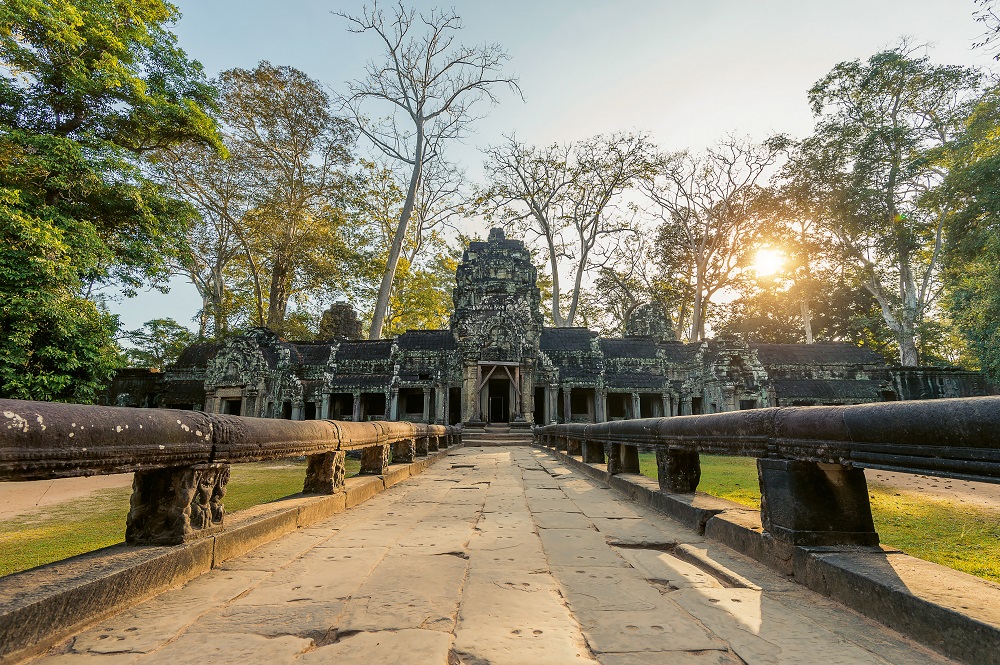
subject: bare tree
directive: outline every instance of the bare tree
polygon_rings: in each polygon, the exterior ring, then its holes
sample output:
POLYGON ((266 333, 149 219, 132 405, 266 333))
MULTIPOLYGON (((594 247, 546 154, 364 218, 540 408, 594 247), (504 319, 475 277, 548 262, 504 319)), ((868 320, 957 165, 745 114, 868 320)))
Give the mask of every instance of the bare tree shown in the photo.
POLYGON ((579 143, 541 148, 525 145, 510 136, 505 144, 488 150, 486 168, 490 185, 478 198, 490 217, 498 218, 503 224, 537 240, 545 246, 553 281, 551 313, 555 327, 571 327, 577 315, 584 275, 589 269, 606 265, 614 259, 618 236, 637 231, 631 221, 621 214, 617 204, 621 194, 650 171, 654 149, 644 134, 617 133, 597 136, 579 143), (562 286, 559 266, 568 264, 571 286, 567 289, 562 286), (569 304, 563 315, 563 295, 568 296, 569 304))
POLYGON ((497 85, 505 85, 520 94, 516 80, 502 72, 508 56, 497 43, 470 47, 452 44, 462 25, 460 17, 452 11, 433 10, 419 14, 398 2, 386 16, 374 1, 360 16, 336 13, 349 22, 349 31, 356 33, 374 32, 385 48, 385 61, 368 63, 365 78, 348 84, 348 94, 340 98, 342 107, 353 119, 362 133, 386 156, 409 168, 410 176, 376 303, 369 335, 372 340, 380 338, 396 270, 420 188, 424 168, 435 159, 447 141, 462 137, 476 119, 472 108, 484 98, 495 104, 497 100, 492 91, 497 85), (388 116, 373 121, 364 110, 373 102, 391 108, 388 116))
POLYGON ((643 181, 643 189, 654 205, 655 213, 661 220, 660 242, 675 258, 674 263, 688 265, 692 272, 690 279, 693 289, 690 341, 701 341, 704 337, 707 305, 719 290, 732 284, 747 261, 747 253, 754 248, 764 220, 758 206, 767 174, 787 145, 785 137, 775 137, 760 145, 731 136, 699 156, 686 151, 664 157, 654 176, 643 181))

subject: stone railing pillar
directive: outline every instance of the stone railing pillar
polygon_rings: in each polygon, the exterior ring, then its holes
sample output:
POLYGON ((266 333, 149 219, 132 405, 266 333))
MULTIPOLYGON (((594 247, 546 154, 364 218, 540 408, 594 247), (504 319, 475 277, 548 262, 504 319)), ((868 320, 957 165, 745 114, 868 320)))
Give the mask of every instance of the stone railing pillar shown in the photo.
POLYGON ((664 448, 657 448, 656 453, 659 486, 662 491, 674 493, 692 493, 696 491, 701 475, 699 455, 697 451, 671 450, 664 448))
POLYGON ((588 463, 601 464, 605 463, 605 454, 604 445, 599 443, 583 441, 582 446, 582 454, 583 462, 588 463))
POLYGON ((638 450, 637 446, 625 444, 614 443, 609 445, 607 452, 608 456, 608 471, 611 474, 628 473, 639 473, 639 463, 638 450))
POLYGON ((230 464, 209 463, 189 466, 135 472, 129 513, 127 517, 125 539, 127 543, 135 545, 174 545, 184 543, 222 530, 225 516, 223 500, 230 474, 230 464))
POLYGON ((568 455, 575 456, 582 456, 582 451, 581 440, 567 436, 565 437, 566 451, 568 455))
POLYGON ((424 457, 428 456, 429 452, 428 437, 426 436, 420 436, 415 439, 416 453, 417 456, 424 457))
POLYGON ((428 435, 426 436, 428 451, 431 452, 437 452, 439 449, 438 441, 438 437, 433 435, 428 435))
POLYGON ((362 449, 361 467, 359 473, 365 475, 383 475, 387 473, 390 459, 390 444, 384 444, 382 445, 370 446, 362 449))
POLYGON ((307 469, 303 489, 303 493, 328 494, 333 494, 344 490, 346 471, 345 465, 346 453, 342 451, 331 451, 307 456, 307 469))
POLYGON ((392 459, 392 463, 411 463, 415 460, 416 452, 416 444, 415 439, 409 439, 398 441, 393 444, 392 459))
POLYGON ((799 546, 875 546, 880 541, 873 522, 866 479, 862 469, 833 464, 789 460, 757 459, 761 495, 761 517, 763 529, 777 539, 799 546))

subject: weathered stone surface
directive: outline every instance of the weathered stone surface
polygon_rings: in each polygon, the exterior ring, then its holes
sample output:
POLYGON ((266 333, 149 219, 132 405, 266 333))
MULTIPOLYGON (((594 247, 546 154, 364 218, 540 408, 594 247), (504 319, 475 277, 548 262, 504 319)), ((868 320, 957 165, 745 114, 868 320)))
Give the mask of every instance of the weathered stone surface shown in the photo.
POLYGON ((295 662, 297 657, 312 647, 312 640, 292 635, 285 635, 271 638, 246 632, 222 634, 216 633, 186 632, 162 649, 143 658, 143 663, 149 663, 153 665, 202 665, 206 662, 221 663, 237 663, 256 662, 271 665, 290 665, 295 662))
POLYGON ((691 564, 681 560, 669 553, 655 550, 623 548, 618 550, 618 554, 627 561, 648 580, 655 580, 660 584, 674 590, 682 588, 723 588, 722 584, 712 576, 691 564))
POLYGON ((390 447, 387 443, 386 445, 372 446, 367 447, 362 450, 362 456, 360 474, 377 475, 385 474, 389 467, 391 454, 390 447))
POLYGON ((682 493, 691 493, 695 492, 700 481, 701 473, 699 454, 695 451, 668 450, 661 448, 656 448, 656 458, 660 488, 663 492, 682 493))
POLYGON ((625 567, 629 565, 609 547, 603 537, 596 530, 570 529, 546 529, 538 532, 548 560, 552 566, 625 567))
POLYGON ((370 665, 374 663, 392 663, 396 665, 449 665, 449 647, 452 639, 449 634, 431 630, 416 630, 408 629, 395 631, 368 631, 346 635, 334 644, 323 646, 300 657, 296 662, 302 665, 327 665, 331 663, 344 664, 370 665))
POLYGON ((202 464, 185 467, 139 471, 134 474, 133 491, 126 526, 126 542, 132 544, 175 545, 219 531, 223 528, 224 514, 223 500, 230 472, 229 464, 202 464))
POLYGON ((346 471, 345 466, 346 453, 342 451, 332 451, 307 457, 308 464, 303 489, 303 493, 332 494, 336 492, 343 491, 346 471))

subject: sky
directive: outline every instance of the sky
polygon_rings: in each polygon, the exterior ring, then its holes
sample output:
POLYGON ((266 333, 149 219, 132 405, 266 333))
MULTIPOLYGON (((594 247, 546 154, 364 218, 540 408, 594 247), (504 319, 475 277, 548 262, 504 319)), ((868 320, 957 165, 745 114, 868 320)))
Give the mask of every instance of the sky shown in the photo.
MULTIPOLYGON (((518 78, 524 101, 512 93, 500 94, 500 102, 475 127, 462 144, 449 148, 449 154, 475 182, 482 178, 482 149, 512 134, 530 144, 562 143, 616 131, 645 131, 664 150, 702 149, 729 133, 760 139, 776 132, 805 137, 813 125, 806 99, 807 89, 839 62, 865 58, 906 38, 927 45, 934 62, 990 67, 989 54, 971 49, 983 28, 973 20, 974 0, 658 0, 460 0, 451 5, 463 19, 462 44, 500 43, 510 55, 508 70, 518 78)), ((382 55, 374 36, 347 33, 347 22, 333 12, 360 13, 363 0, 173 0, 184 15, 173 30, 189 56, 201 62, 210 77, 232 67, 253 68, 260 60, 297 67, 335 92, 345 90, 345 82, 360 77, 365 63, 382 55)), ((191 327, 201 301, 192 285, 177 277, 166 295, 154 291, 109 304, 128 331, 150 319, 169 317, 191 327)), ((407 4, 421 12, 442 4, 422 1, 407 4)))

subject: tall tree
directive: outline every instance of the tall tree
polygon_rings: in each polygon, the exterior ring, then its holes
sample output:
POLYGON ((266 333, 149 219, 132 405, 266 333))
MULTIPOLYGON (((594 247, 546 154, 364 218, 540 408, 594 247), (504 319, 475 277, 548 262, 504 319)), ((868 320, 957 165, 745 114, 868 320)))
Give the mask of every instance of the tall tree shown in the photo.
POLYGON ((488 185, 478 198, 488 215, 521 234, 533 238, 544 247, 553 283, 550 311, 555 327, 573 327, 583 291, 583 279, 588 270, 604 266, 618 258, 622 235, 638 233, 628 214, 621 210, 621 195, 651 171, 654 149, 645 134, 617 133, 597 136, 578 143, 540 148, 524 144, 511 137, 502 145, 488 149, 486 166, 488 185), (560 270, 568 276, 569 286, 565 286, 560 270))
POLYGON ((119 363, 114 337, 118 322, 87 297, 105 285, 118 285, 126 294, 167 277, 170 259, 178 254, 192 212, 146 176, 146 156, 153 150, 190 140, 220 150, 215 124, 208 114, 216 99, 197 62, 189 60, 167 28, 180 17, 175 6, 158 0, 107 2, 100 0, 9 0, 0 5, 0 229, 0 327, 4 332, 0 363, 0 395, 33 399, 90 401, 119 363))
POLYGON ((345 210, 356 186, 347 169, 352 163, 353 129, 349 122, 336 116, 321 85, 296 68, 262 62, 254 70, 232 69, 219 76, 221 119, 229 154, 227 159, 189 147, 163 152, 160 161, 162 177, 198 209, 202 221, 193 229, 182 265, 213 311, 216 334, 225 333, 231 300, 226 284, 245 280, 251 293, 251 311, 244 314, 245 321, 284 333, 291 299, 350 285, 357 270, 345 210))
POLYGON ((448 142, 463 136, 476 118, 472 110, 484 97, 495 104, 494 87, 504 84, 519 93, 516 80, 502 72, 508 57, 499 45, 453 46, 456 35, 462 26, 460 17, 452 11, 433 10, 425 14, 406 9, 401 2, 393 6, 388 16, 374 2, 358 16, 339 13, 349 24, 349 31, 355 33, 374 33, 385 47, 385 61, 368 64, 365 78, 350 83, 348 93, 340 100, 361 131, 378 150, 407 169, 409 177, 375 306, 369 335, 371 339, 380 339, 396 272, 426 166, 435 160, 448 142), (372 120, 366 111, 370 102, 389 107, 389 116, 372 120))
POLYGON ((691 293, 690 341, 699 341, 704 339, 707 307, 715 293, 734 284, 758 244, 767 220, 765 184, 770 170, 788 146, 786 137, 778 136, 757 145, 743 139, 729 137, 699 156, 686 151, 662 157, 659 166, 643 184, 643 190, 653 204, 653 212, 661 220, 658 241, 665 254, 663 263, 679 269, 686 267, 690 272, 685 276, 691 293))
POLYGON ((941 288, 938 278, 945 221, 953 208, 949 201, 934 194, 946 172, 939 159, 940 152, 957 136, 976 96, 982 74, 969 68, 936 65, 904 43, 899 47, 873 55, 867 62, 853 61, 838 64, 810 90, 809 98, 817 123, 814 134, 803 143, 797 159, 805 163, 805 169, 825 174, 821 182, 831 213, 822 217, 846 256, 851 259, 863 283, 879 303, 885 322, 896 337, 903 366, 917 366, 919 331, 941 288))

